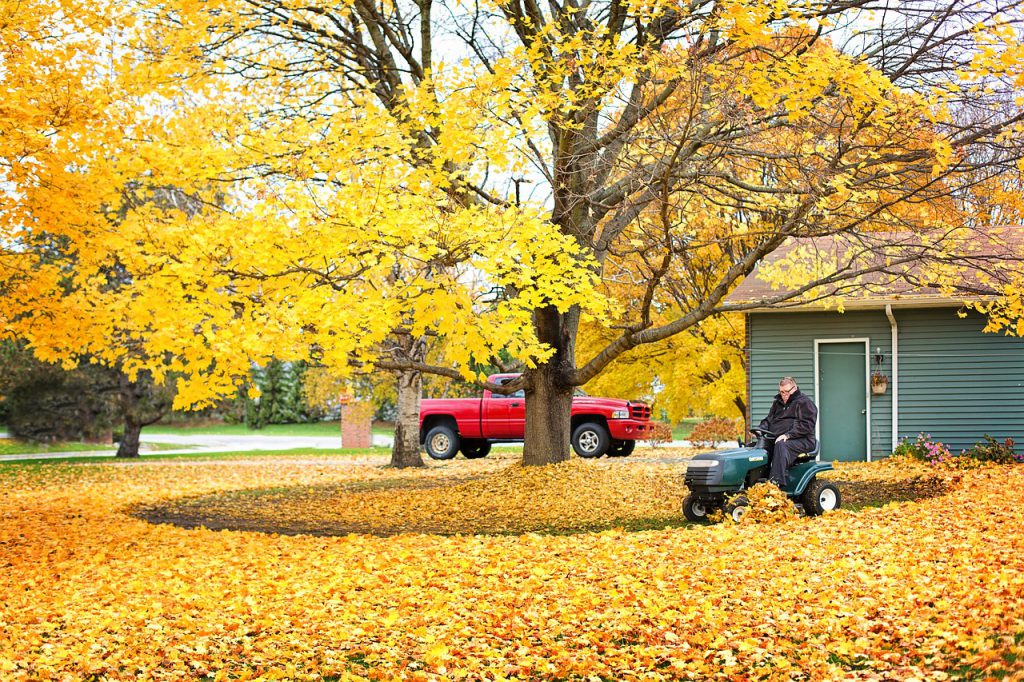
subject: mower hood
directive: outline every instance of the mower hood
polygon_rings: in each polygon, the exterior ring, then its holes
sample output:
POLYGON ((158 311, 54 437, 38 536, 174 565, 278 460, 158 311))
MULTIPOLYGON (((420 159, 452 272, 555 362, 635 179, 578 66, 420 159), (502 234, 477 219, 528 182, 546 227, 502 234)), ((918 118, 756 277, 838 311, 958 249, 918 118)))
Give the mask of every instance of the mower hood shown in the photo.
POLYGON ((744 447, 734 449, 697 455, 689 462, 685 477, 685 483, 693 492, 712 493, 740 490, 749 472, 767 464, 767 452, 764 448, 744 447))

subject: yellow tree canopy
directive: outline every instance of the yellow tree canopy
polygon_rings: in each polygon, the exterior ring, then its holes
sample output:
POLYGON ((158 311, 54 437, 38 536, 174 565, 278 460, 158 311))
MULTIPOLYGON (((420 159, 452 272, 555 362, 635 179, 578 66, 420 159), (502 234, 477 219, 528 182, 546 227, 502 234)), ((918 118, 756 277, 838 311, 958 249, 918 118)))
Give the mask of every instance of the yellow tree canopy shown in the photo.
MULTIPOLYGON (((178 406, 197 405, 225 392, 257 362, 272 356, 312 358, 341 372, 374 359, 381 342, 398 328, 456 338, 451 371, 470 378, 469 360, 505 351, 529 363, 551 355, 530 332, 530 310, 552 302, 562 307, 585 304, 594 279, 580 247, 568 238, 550 238, 544 216, 537 208, 474 203, 453 195, 450 165, 416 162, 421 152, 408 123, 359 96, 338 98, 307 119, 269 116, 265 105, 300 110, 325 92, 323 83, 291 84, 282 78, 255 86, 188 71, 192 45, 158 58, 143 51, 130 52, 146 69, 127 59, 124 70, 96 74, 97 65, 64 76, 68 90, 94 87, 108 94, 95 111, 69 112, 66 129, 46 129, 47 122, 21 121, 27 139, 36 125, 41 147, 31 151, 11 150, 6 235, 4 308, 8 331, 27 337, 42 358, 71 360, 84 355, 127 363, 125 368, 184 373, 178 406), (140 70, 191 89, 174 97, 154 88, 135 100, 140 70), (486 297, 498 287, 515 291, 515 297, 486 297), (122 108, 135 118, 117 116, 122 108)), ((479 136, 450 141, 450 157, 464 156, 479 136)), ((162 22, 138 29, 148 41, 165 35, 162 22)), ((429 115, 461 120, 462 113, 442 111, 435 101, 429 115)), ((104 35, 97 35, 93 57, 100 62, 104 35)))
MULTIPOLYGON (((184 377, 179 403, 198 404, 228 389, 262 358, 313 358, 343 373, 352 367, 414 367, 465 379, 500 351, 526 365, 527 461, 565 456, 571 387, 587 383, 630 349, 663 341, 731 308, 722 299, 758 262, 792 237, 869 233, 941 223, 949 234, 975 220, 981 183, 1012 189, 1021 175, 1024 66, 1021 9, 911 0, 876 16, 870 4, 723 0, 682 5, 664 0, 541 6, 529 0, 469 4, 420 0, 323 4, 279 0, 135 1, 116 7, 101 5, 66 23, 70 4, 29 2, 26 26, 55 27, 34 32, 4 27, 4 85, 25 82, 3 114, 3 126, 47 145, 30 153, 4 148, 4 318, 7 332, 27 337, 42 356, 72 359, 85 353, 184 377), (445 356, 429 364, 380 351, 395 332, 444 339, 445 356), (38 92, 63 79, 83 105, 40 125, 38 92), (581 323, 615 330, 584 355, 576 347, 581 323)), ((1019 194, 987 194, 986 214, 1018 215, 1019 194)), ((807 288, 836 277, 837 267, 827 261, 799 272, 807 288)), ((938 262, 960 258, 956 245, 934 242, 926 252, 938 262)))
MULTIPOLYGON (((655 416, 660 418, 661 410, 672 424, 692 415, 738 418, 746 415, 746 397, 745 325, 742 314, 730 313, 711 317, 683 332, 663 341, 630 351, 616 360, 603 372, 585 386, 586 392, 598 395, 634 399, 647 396, 652 400, 655 416)), ((604 346, 609 340, 610 331, 589 324, 581 330, 579 349, 584 354, 604 346)))

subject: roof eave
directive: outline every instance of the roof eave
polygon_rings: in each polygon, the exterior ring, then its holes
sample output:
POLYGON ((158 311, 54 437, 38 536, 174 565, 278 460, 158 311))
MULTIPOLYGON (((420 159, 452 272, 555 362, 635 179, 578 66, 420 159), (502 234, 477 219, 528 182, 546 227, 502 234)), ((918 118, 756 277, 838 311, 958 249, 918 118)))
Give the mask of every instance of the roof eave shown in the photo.
POLYGON ((839 299, 825 299, 813 302, 780 306, 769 306, 750 308, 743 311, 747 313, 812 312, 837 311, 841 305, 844 311, 859 310, 878 310, 890 306, 894 308, 941 308, 960 307, 964 305, 995 300, 996 296, 953 297, 947 296, 893 296, 885 297, 839 299))

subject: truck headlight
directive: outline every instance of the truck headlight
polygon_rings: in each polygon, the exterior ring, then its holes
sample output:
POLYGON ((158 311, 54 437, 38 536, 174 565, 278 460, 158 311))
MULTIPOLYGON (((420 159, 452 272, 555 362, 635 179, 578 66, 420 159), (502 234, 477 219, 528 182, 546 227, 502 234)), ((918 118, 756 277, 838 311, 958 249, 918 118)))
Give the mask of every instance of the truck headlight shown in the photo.
POLYGON ((629 417, 629 411, 625 409, 617 409, 612 412, 611 418, 616 419, 625 419, 629 417))

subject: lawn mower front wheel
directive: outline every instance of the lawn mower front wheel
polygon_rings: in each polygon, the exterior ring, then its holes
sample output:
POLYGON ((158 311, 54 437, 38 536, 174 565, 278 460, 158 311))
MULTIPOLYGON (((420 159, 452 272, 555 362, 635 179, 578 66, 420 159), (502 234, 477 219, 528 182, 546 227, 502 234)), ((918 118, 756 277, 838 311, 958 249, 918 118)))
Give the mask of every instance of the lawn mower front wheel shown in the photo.
POLYGON ((691 494, 684 499, 682 507, 684 517, 691 522, 699 522, 706 521, 708 514, 712 511, 714 507, 703 499, 695 495, 691 494))

